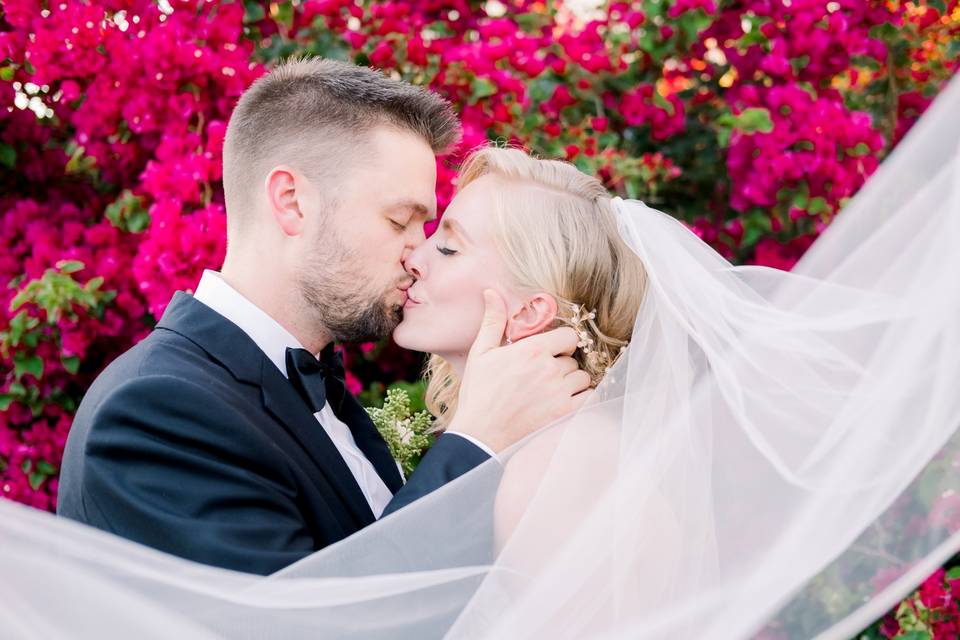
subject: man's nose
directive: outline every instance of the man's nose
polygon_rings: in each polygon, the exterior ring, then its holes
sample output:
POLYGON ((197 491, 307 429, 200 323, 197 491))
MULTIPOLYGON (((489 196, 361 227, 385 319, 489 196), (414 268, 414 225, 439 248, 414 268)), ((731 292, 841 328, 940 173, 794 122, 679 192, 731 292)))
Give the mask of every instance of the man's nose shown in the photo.
POLYGON ((416 251, 408 251, 403 258, 402 261, 403 266, 407 273, 413 276, 418 280, 422 278, 422 271, 416 259, 416 251))

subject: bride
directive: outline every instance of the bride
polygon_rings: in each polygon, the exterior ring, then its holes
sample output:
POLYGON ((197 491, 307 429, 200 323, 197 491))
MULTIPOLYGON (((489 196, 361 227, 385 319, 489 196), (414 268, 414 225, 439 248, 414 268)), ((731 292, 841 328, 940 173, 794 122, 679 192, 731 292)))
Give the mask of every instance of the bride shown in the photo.
POLYGON ((15 505, 0 503, 0 612, 10 637, 136 634, 141 637, 536 638, 767 638, 850 637, 886 611, 960 547, 956 522, 941 515, 960 478, 960 357, 960 256, 953 245, 960 236, 960 83, 955 81, 792 272, 730 265, 678 221, 637 202, 608 197, 597 181, 564 163, 534 159, 516 150, 484 149, 471 156, 439 232, 409 257, 407 269, 418 278, 394 337, 401 346, 431 352, 427 400, 441 430, 455 419, 467 355, 479 331, 502 330, 503 342, 517 342, 560 323, 573 326, 580 336, 576 359, 596 387, 585 405, 544 432, 373 525, 266 578, 201 566, 15 505), (483 312, 486 289, 497 291, 506 303, 501 314, 483 312))
MULTIPOLYGON (((459 192, 448 208, 436 233, 410 255, 404 266, 417 280, 409 290, 403 320, 394 332, 394 341, 401 347, 432 354, 427 367, 427 403, 441 429, 453 419, 468 353, 477 335, 484 308, 483 290, 491 287, 506 303, 502 334, 507 344, 564 324, 575 329, 580 341, 574 357, 595 388, 629 343, 648 282, 643 262, 619 235, 614 203, 600 182, 565 162, 536 159, 519 150, 489 147, 477 151, 465 161, 458 180, 459 192)), ((504 544, 528 508, 542 476, 561 441, 579 437, 578 452, 592 459, 586 466, 609 472, 616 449, 617 423, 605 419, 576 433, 563 420, 549 434, 527 443, 510 459, 498 491, 494 522, 498 547, 504 544)), ((563 509, 549 518, 554 527, 562 516, 570 528, 587 515, 592 496, 598 495, 596 483, 577 480, 577 465, 563 470, 568 486, 551 489, 562 497, 563 509)), ((677 526, 668 504, 649 505, 636 509, 658 525, 650 530, 658 534, 657 557, 663 561, 671 556, 663 552, 677 526)), ((602 479, 605 487, 612 479, 612 474, 602 479)))

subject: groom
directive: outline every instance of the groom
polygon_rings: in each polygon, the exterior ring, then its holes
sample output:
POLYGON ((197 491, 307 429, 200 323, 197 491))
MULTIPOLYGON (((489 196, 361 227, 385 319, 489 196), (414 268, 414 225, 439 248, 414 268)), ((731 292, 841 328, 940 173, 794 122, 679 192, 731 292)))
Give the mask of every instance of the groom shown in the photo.
POLYGON ((456 420, 438 440, 406 483, 363 408, 344 387, 342 364, 332 350, 335 341, 369 341, 388 335, 399 321, 412 279, 403 269, 404 260, 424 239, 424 225, 436 216, 436 155, 456 143, 460 127, 449 105, 436 95, 365 68, 331 61, 305 60, 283 64, 246 90, 230 119, 223 153, 228 249, 221 273, 205 271, 194 294, 176 292, 154 332, 110 365, 91 386, 79 409, 66 445, 61 475, 58 513, 193 561, 267 575, 351 534, 463 474, 569 410, 579 401, 564 390, 556 360, 572 354, 577 338, 571 329, 558 330, 500 348, 505 313, 498 298, 487 298, 488 312, 468 361, 456 420))

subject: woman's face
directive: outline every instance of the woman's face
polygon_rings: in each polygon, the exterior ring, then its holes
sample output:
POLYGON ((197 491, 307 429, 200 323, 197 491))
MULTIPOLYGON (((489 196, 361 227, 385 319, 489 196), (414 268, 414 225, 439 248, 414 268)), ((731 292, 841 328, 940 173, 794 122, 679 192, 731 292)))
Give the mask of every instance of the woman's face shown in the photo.
POLYGON ((483 292, 487 288, 497 291, 507 303, 508 318, 514 303, 522 304, 519 293, 506 285, 510 281, 504 262, 495 245, 490 215, 493 205, 492 192, 502 186, 496 177, 487 175, 474 180, 460 192, 449 205, 436 232, 410 254, 405 264, 406 270, 418 279, 408 291, 409 298, 404 307, 402 321, 393 333, 394 342, 407 349, 437 354, 452 362, 466 356, 478 332, 484 311, 483 292))

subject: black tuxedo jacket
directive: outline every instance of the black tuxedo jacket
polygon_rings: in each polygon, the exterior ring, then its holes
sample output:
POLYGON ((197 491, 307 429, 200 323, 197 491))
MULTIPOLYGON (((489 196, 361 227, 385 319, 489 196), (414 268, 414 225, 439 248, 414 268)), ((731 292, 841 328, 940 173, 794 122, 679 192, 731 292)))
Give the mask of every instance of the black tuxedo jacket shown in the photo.
MULTIPOLYGON (((269 574, 355 532, 376 520, 358 485, 335 446, 289 381, 241 329, 188 294, 177 292, 154 332, 111 364, 96 380, 82 401, 67 440, 59 486, 58 514, 176 555, 207 564, 258 574, 269 574)), ((479 465, 489 457, 479 448, 457 435, 441 435, 405 485, 387 447, 357 400, 348 394, 337 416, 349 426, 356 442, 394 495, 383 515, 387 515, 479 465)))

